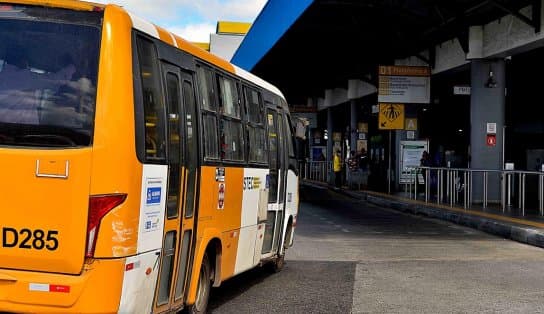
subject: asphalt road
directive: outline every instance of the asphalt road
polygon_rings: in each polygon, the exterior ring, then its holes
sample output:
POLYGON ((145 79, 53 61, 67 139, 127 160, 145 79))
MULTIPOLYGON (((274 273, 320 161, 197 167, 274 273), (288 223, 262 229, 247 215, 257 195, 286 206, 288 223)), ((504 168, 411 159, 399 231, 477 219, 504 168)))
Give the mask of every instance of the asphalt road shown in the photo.
POLYGON ((303 188, 294 246, 287 253, 287 262, 282 272, 275 274, 260 268, 233 278, 212 291, 209 307, 210 313, 544 313, 544 250, 445 222, 405 214, 353 200, 326 190, 303 188))

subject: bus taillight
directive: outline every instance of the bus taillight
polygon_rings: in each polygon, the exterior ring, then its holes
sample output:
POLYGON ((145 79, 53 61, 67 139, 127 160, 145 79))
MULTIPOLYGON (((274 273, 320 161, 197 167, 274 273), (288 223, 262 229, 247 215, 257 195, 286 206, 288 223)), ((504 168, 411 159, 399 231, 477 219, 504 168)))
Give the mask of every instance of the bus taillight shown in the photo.
POLYGON ((89 200, 88 225, 87 232, 87 245, 86 252, 85 256, 91 258, 94 256, 94 252, 96 243, 96 238, 98 234, 98 230, 102 219, 106 214, 116 207, 124 202, 127 196, 126 194, 115 194, 111 195, 103 195, 91 196, 89 200))

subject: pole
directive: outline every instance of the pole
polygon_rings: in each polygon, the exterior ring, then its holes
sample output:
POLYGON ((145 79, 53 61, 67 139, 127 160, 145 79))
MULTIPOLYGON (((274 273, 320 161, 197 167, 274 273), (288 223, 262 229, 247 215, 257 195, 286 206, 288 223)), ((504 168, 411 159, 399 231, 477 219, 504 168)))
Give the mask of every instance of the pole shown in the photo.
MULTIPOLYGON (((388 164, 388 176, 387 174, 388 182, 388 194, 391 194, 391 179, 392 177, 391 172, 392 168, 391 170, 392 165, 391 164, 392 160, 391 156, 392 152, 392 132, 393 131, 389 130, 389 145, 388 164)), ((417 179, 417 173, 416 175, 416 181, 417 179)))

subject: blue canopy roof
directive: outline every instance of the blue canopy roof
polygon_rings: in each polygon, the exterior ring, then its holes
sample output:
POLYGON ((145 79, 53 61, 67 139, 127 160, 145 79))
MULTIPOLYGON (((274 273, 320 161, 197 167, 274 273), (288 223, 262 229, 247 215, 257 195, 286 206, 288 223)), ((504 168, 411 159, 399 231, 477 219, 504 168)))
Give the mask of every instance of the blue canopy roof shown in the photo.
POLYGON ((297 20, 307 8, 311 5, 314 0, 269 0, 255 21, 239 47, 230 61, 243 69, 250 71, 267 53, 297 20))

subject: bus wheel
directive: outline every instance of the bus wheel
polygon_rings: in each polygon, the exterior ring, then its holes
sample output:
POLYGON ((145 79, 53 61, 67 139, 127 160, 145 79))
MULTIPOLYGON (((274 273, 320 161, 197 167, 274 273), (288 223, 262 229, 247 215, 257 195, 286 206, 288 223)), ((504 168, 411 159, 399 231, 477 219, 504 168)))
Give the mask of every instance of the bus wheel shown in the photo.
POLYGON ((285 262, 285 254, 282 255, 277 257, 271 264, 271 269, 274 273, 278 273, 279 272, 284 268, 285 262))
POLYGON ((284 247, 282 255, 278 255, 275 260, 271 263, 270 267, 273 272, 276 273, 280 272, 284 267, 285 263, 285 256, 288 245, 287 241, 291 238, 292 229, 291 227, 291 223, 288 224, 286 235, 285 233, 284 243, 283 247, 284 247))
POLYGON ((211 287, 211 268, 209 258, 206 252, 203 258, 198 281, 198 285, 196 299, 194 304, 188 308, 187 312, 193 314, 197 314, 206 313, 206 310, 209 298, 211 287))

